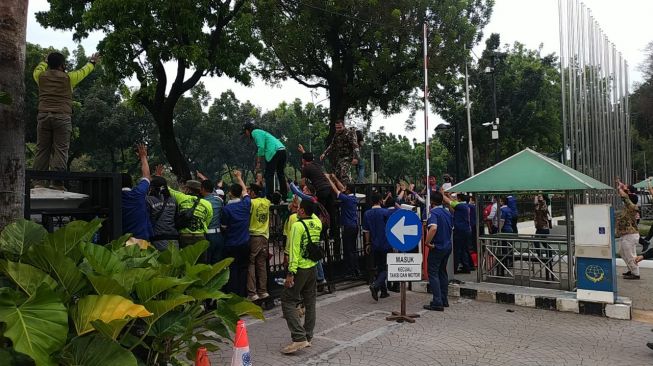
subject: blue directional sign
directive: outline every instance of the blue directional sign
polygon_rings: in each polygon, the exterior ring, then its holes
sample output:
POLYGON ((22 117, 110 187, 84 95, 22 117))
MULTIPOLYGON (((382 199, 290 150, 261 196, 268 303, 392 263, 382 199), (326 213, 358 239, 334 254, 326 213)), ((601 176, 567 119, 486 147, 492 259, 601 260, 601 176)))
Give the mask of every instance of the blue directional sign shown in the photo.
POLYGON ((414 248, 420 243, 422 235, 422 224, 418 216, 412 211, 403 209, 399 209, 389 217, 385 227, 386 236, 390 245, 399 251, 404 252, 412 250, 414 248))

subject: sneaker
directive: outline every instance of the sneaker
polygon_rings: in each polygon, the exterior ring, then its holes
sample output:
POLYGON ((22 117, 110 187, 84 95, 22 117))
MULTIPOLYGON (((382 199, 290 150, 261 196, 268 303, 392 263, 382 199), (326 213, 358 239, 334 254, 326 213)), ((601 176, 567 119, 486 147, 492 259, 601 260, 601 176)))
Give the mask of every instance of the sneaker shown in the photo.
POLYGON ((443 307, 449 307, 449 303, 448 302, 444 302, 443 305, 443 307))
POLYGON ((628 274, 623 276, 623 279, 630 280, 639 280, 640 278, 640 276, 638 275, 628 274))
POLYGON ((647 347, 653 350, 653 342, 649 342, 645 345, 647 345, 647 347))
POLYGON ((386 298, 390 296, 388 292, 386 291, 382 291, 379 297, 382 298, 386 298))
POLYGON ((372 297, 375 301, 378 301, 379 297, 379 292, 380 290, 373 285, 370 285, 369 287, 372 297))
POLYGON ((312 347, 312 339, 308 339, 307 337, 307 343, 306 347, 309 348, 307 347, 312 347))
POLYGON ((434 311, 444 311, 444 307, 440 306, 433 306, 429 304, 425 304, 427 305, 423 305, 423 308, 427 310, 434 311))
POLYGON ((305 341, 295 342, 293 340, 293 342, 289 344, 285 347, 280 350, 284 354, 291 354, 296 352, 306 347, 307 347, 309 342, 305 341))
POLYGON ((627 271, 627 272, 622 274, 622 276, 630 276, 631 275, 631 271, 627 271))
POLYGON ((258 296, 259 299, 265 299, 269 297, 270 296, 269 293, 265 292, 259 295, 258 296))
POLYGON ((259 296, 255 294, 254 295, 250 295, 246 298, 250 301, 255 301, 259 300, 259 296))

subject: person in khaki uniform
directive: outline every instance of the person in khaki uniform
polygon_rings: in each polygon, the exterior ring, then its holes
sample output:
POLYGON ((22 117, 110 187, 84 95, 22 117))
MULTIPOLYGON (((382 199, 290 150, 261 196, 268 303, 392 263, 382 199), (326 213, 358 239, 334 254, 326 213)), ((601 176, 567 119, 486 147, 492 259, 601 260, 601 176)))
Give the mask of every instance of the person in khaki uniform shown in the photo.
POLYGON ((317 274, 316 267, 317 263, 306 257, 306 246, 310 239, 314 244, 319 242, 322 225, 320 220, 315 214, 316 205, 309 200, 303 200, 300 204, 297 214, 299 220, 292 225, 290 234, 288 271, 284 285, 284 289, 281 296, 282 306, 282 311, 291 334, 292 342, 280 351, 285 354, 291 354, 311 345, 316 319, 316 280, 317 274), (297 307, 301 302, 305 306, 305 318, 302 326, 297 307))
MULTIPOLYGON (((38 64, 33 73, 33 77, 39 87, 39 98, 37 120, 37 139, 36 154, 33 165, 34 170, 46 171, 50 169, 60 171, 66 170, 71 131, 72 99, 72 92, 75 86, 93 71, 99 58, 97 53, 91 56, 88 63, 79 70, 65 72, 65 58, 61 53, 53 52, 48 55, 45 61, 38 64)), ((64 189, 62 182, 55 182, 51 188, 62 190, 64 189)))
POLYGON ((249 245, 250 249, 248 276, 247 284, 248 298, 251 301, 268 298, 267 285, 267 266, 268 250, 269 228, 270 210, 271 202, 267 198, 263 196, 263 188, 257 184, 250 184, 249 194, 251 198, 251 207, 249 231, 250 237, 249 245))
POLYGON ((636 280, 640 279, 639 267, 636 261, 636 245, 639 239, 639 232, 637 226, 637 219, 638 209, 636 205, 638 197, 635 193, 635 188, 632 186, 627 186, 617 179, 617 190, 622 199, 624 206, 623 210, 616 216, 616 235, 619 246, 619 252, 621 257, 625 262, 628 268, 627 272, 623 274, 623 278, 629 280, 636 280))

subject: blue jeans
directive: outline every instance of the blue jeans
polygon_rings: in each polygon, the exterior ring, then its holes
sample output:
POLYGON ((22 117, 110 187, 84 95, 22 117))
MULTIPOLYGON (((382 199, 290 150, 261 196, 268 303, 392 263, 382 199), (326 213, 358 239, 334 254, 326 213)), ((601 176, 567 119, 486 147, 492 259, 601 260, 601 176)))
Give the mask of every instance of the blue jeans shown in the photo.
POLYGON ((431 249, 427 259, 429 284, 432 292, 433 298, 430 305, 433 307, 440 307, 448 303, 448 275, 446 271, 447 263, 449 257, 451 253, 451 249, 431 249))
POLYGON ((212 233, 205 235, 210 244, 209 248, 207 250, 202 257, 202 263, 213 264, 218 262, 224 259, 223 253, 224 247, 224 238, 222 233, 212 233))
POLYGON ((357 173, 357 181, 358 182, 355 182, 360 184, 365 183, 365 162, 363 159, 359 159, 358 162, 357 169, 356 167, 357 173))
POLYGON ((325 275, 323 267, 322 260, 318 261, 316 266, 317 268, 317 281, 320 282, 324 281, 325 279, 325 275))

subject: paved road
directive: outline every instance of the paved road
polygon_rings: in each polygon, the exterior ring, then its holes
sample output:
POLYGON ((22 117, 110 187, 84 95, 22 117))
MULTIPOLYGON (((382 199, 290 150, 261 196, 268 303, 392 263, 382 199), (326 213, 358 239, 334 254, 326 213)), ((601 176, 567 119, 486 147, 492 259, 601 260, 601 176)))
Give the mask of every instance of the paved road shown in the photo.
MULTIPOLYGON (((474 301, 463 299, 453 302, 446 312, 427 312, 420 307, 430 298, 425 294, 409 293, 408 310, 423 315, 415 324, 400 324, 385 321, 385 316, 399 307, 397 293, 376 303, 371 298, 366 288, 360 287, 319 298, 317 327, 313 347, 303 350, 292 356, 282 355, 278 350, 290 341, 289 333, 278 308, 268 312, 266 322, 252 321, 248 326, 253 365, 488 365, 606 365, 653 366, 653 352, 644 346, 646 341, 653 341, 651 325, 633 321, 624 321, 474 301)), ((231 352, 225 344, 227 351, 213 355, 212 365, 229 364, 231 352)))

